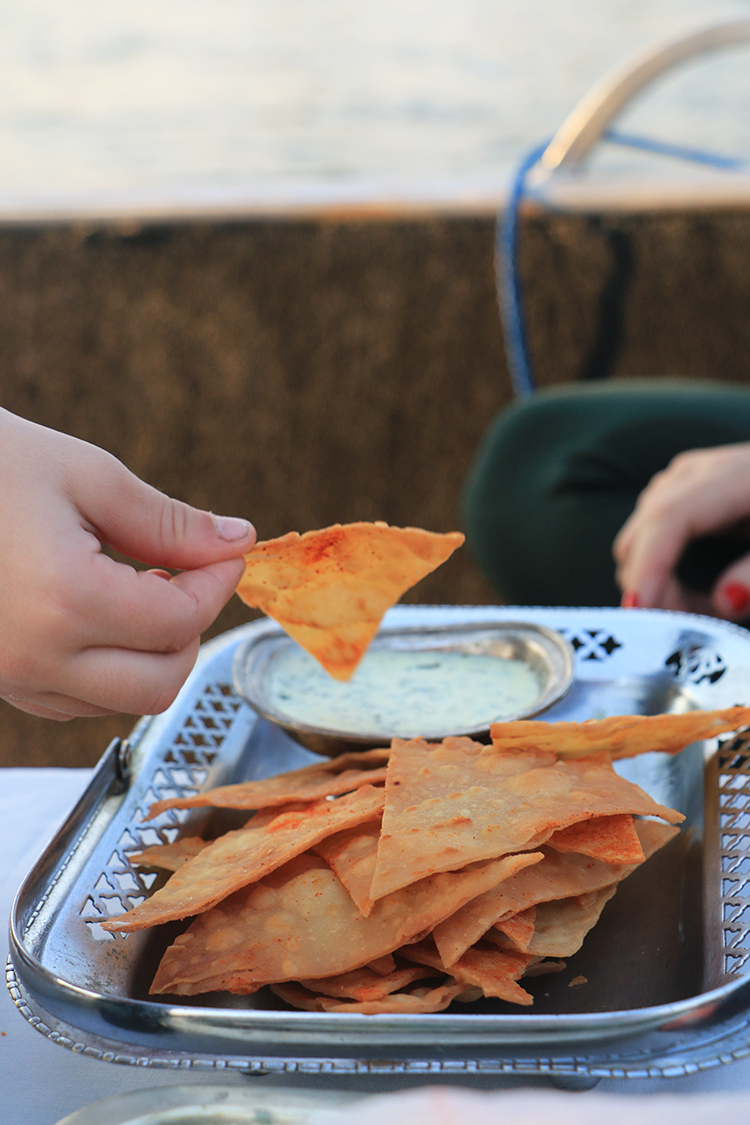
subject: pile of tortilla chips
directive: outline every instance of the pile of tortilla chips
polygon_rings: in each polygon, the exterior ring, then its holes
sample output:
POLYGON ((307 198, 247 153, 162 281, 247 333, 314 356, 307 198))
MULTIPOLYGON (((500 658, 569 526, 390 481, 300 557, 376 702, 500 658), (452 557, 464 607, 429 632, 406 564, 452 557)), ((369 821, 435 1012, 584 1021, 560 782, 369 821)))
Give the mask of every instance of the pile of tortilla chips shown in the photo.
POLYGON ((581 724, 526 724, 530 738, 522 739, 522 722, 497 725, 489 747, 460 736, 433 746, 420 739, 394 740, 391 749, 347 755, 264 780, 223 787, 195 797, 158 802, 149 815, 198 805, 256 810, 245 826, 209 842, 189 836, 131 857, 137 863, 174 871, 167 883, 130 912, 103 924, 107 930, 131 931, 186 917, 195 919, 164 955, 151 988, 152 994, 191 995, 219 990, 248 995, 267 985, 292 1006, 318 1012, 420 1013, 444 1010, 452 1001, 491 997, 530 1006, 533 997, 518 983, 522 977, 562 968, 559 959, 575 954, 621 880, 676 834, 683 817, 616 774, 602 741, 614 723, 616 750, 628 730, 628 753, 668 744, 673 752, 700 737, 734 729, 750 721, 750 709, 676 716, 628 717, 581 724), (593 742, 598 752, 579 756, 593 742))

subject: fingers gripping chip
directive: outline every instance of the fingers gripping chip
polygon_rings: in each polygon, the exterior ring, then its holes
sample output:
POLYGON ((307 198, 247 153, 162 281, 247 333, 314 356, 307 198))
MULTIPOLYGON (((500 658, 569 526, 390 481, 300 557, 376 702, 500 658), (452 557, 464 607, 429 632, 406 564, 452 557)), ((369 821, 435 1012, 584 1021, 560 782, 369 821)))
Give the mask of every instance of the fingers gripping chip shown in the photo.
POLYGON ((245 557, 246 570, 236 590, 241 600, 272 617, 337 680, 349 679, 378 629, 383 616, 405 591, 440 565, 465 541, 459 532, 440 534, 413 528, 395 528, 381 522, 338 525, 302 534, 292 532, 279 538, 257 544, 245 557))

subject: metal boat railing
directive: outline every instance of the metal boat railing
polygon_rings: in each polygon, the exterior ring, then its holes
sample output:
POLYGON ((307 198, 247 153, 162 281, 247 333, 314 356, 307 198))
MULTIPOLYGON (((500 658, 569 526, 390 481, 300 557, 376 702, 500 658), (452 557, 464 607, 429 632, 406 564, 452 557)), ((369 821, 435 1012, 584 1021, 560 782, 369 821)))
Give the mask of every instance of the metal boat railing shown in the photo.
POLYGON ((496 265, 499 303, 510 375, 516 398, 527 398, 535 391, 535 382, 525 329, 518 255, 519 218, 522 202, 529 196, 543 204, 553 177, 577 174, 598 143, 604 141, 678 158, 728 171, 737 171, 750 167, 746 160, 612 130, 610 124, 640 92, 669 70, 700 55, 750 41, 750 18, 738 18, 710 25, 641 52, 609 72, 589 91, 568 116, 552 139, 532 149, 520 163, 506 205, 499 214, 496 242, 496 265))

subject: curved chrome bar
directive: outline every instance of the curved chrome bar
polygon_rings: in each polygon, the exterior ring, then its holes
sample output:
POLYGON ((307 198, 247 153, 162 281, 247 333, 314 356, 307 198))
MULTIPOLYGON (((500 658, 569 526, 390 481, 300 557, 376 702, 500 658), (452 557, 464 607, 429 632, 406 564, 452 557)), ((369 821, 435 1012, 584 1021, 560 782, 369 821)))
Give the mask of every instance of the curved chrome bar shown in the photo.
POLYGON ((640 53, 604 76, 577 105, 564 122, 546 149, 541 159, 541 166, 548 175, 559 169, 571 170, 579 165, 599 140, 611 121, 637 93, 664 72, 694 56, 750 40, 750 18, 738 18, 708 26, 640 53))

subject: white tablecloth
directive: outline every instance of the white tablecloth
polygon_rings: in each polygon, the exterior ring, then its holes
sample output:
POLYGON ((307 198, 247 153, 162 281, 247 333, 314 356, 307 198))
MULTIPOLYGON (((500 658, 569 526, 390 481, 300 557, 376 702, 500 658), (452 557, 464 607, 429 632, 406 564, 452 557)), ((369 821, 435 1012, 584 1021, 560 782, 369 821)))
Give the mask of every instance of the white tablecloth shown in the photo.
MULTIPOLYGON (((53 1125, 64 1115, 91 1102, 114 1093, 159 1085, 216 1082, 240 1084, 250 1081, 278 1085, 373 1092, 424 1084, 424 1080, 326 1077, 316 1080, 310 1076, 249 1079, 233 1074, 170 1072, 119 1066, 78 1055, 45 1039, 21 1018, 4 987, 0 991, 0 1119, 3 1125, 53 1125)), ((90 770, 7 769, 0 771, 0 914, 7 921, 17 887, 62 818, 82 791, 90 775, 90 770)), ((596 1093, 637 1095, 670 1092, 687 1096, 697 1091, 747 1091, 750 1095, 750 1059, 684 1078, 644 1080, 602 1080, 596 1093)), ((517 1088, 521 1086, 546 1087, 546 1081, 490 1077, 481 1081, 469 1080, 464 1084, 486 1089, 517 1088)), ((3 936, 3 964, 7 955, 7 936, 3 936)))

